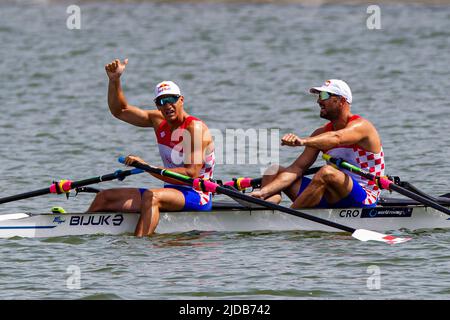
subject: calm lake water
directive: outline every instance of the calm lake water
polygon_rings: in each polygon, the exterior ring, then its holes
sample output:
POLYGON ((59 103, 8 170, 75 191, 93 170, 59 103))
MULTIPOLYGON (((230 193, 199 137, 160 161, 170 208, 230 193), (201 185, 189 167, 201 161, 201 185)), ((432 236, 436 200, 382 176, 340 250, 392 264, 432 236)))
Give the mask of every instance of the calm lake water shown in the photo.
MULTIPOLYGON (((341 78, 348 82, 353 92, 353 111, 371 120, 379 130, 386 155, 387 171, 434 195, 449 193, 450 121, 450 5, 380 5, 381 29, 368 30, 368 5, 236 4, 218 3, 88 2, 5 1, 0 4, 0 147, 0 196, 6 196, 45 187, 56 178, 83 179, 112 172, 123 167, 116 160, 119 155, 139 154, 150 163, 160 165, 160 160, 152 130, 133 127, 112 118, 106 102, 107 79, 103 66, 115 58, 130 58, 123 80, 125 92, 130 103, 145 108, 153 108, 153 87, 160 81, 171 78, 183 89, 187 111, 204 120, 210 128, 223 132, 227 129, 267 130, 280 135, 291 132, 305 137, 323 123, 314 97, 307 90, 329 78, 341 78), (77 3, 81 11, 81 30, 69 30, 66 25, 69 15, 66 11, 70 3, 77 3)), ((346 235, 315 232, 271 232, 233 233, 193 231, 181 234, 162 234, 142 240, 131 236, 91 236, 44 239, 0 239, 0 299, 404 299, 450 299, 450 233, 442 230, 425 230, 412 233, 413 241, 397 246, 360 242, 346 235), (73 265, 81 272, 80 290, 66 285, 73 265), (380 271, 379 288, 369 288, 367 284, 373 270, 380 271)), ((1 205, 0 213, 25 212, 48 212, 52 206, 62 206, 68 211, 85 211, 93 195, 80 195, 75 198, 45 196, 1 205)), ((257 163, 228 163, 216 166, 216 178, 227 179, 237 176, 258 176, 265 165, 258 157, 257 163)), ((160 182, 140 174, 121 182, 103 183, 100 188, 125 186, 158 187, 160 182)), ((280 148, 278 161, 286 166, 297 157, 301 149, 280 148)))

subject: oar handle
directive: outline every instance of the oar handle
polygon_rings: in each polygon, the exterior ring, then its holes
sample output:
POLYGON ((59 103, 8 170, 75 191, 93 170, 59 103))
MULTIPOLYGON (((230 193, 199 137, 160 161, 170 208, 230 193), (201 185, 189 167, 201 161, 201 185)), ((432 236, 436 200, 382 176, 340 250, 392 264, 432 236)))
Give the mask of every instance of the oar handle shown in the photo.
POLYGON ((336 158, 324 153, 322 156, 323 159, 335 165, 336 167, 348 170, 349 171, 357 174, 369 180, 376 180, 377 178, 378 177, 356 166, 351 164, 340 158, 336 158))
POLYGON ((377 176, 358 167, 340 158, 336 158, 331 156, 327 154, 322 154, 322 158, 336 166, 337 168, 341 168, 349 171, 365 178, 372 181, 376 182, 377 186, 383 189, 390 190, 390 186, 394 182, 384 177, 377 176))
MULTIPOLYGON (((169 170, 156 167, 147 164, 137 163, 139 162, 135 162, 131 165, 136 168, 152 173, 163 176, 175 179, 188 184, 192 185, 194 180, 193 179, 189 177, 169 170)), ((118 159, 119 162, 123 164, 125 163, 125 157, 121 156, 118 159)))
MULTIPOLYGON (((146 171, 138 168, 135 168, 130 170, 130 174, 139 174, 144 172, 146 171)), ((118 158, 118 162, 123 163, 121 164, 125 164, 125 159, 127 159, 123 156, 121 156, 118 158)))

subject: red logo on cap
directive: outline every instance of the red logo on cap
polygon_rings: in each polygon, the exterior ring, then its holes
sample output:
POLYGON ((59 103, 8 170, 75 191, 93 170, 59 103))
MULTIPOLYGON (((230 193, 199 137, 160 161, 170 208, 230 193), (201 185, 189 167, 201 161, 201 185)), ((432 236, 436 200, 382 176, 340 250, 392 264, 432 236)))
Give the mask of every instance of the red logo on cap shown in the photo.
POLYGON ((326 80, 325 82, 325 86, 329 86, 331 83, 331 81, 330 80, 326 80))
POLYGON ((166 90, 170 90, 170 85, 166 83, 161 84, 158 88, 158 92, 161 92, 166 90))

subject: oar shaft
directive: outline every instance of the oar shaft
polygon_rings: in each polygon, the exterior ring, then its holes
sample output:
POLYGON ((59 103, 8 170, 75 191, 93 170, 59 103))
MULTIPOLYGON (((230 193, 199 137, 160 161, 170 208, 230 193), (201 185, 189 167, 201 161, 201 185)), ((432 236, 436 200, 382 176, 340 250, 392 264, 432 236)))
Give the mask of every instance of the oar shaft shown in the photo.
POLYGON ((50 188, 49 187, 45 188, 20 194, 11 196, 8 196, 0 199, 0 204, 2 204, 19 200, 26 199, 43 195, 50 193, 50 188))
POLYGON ((399 193, 405 196, 415 200, 427 206, 431 207, 444 213, 448 215, 450 215, 450 210, 447 208, 431 200, 404 188, 393 183, 389 185, 390 189, 399 193))
MULTIPOLYGON (((153 173, 158 175, 167 177, 172 178, 181 182, 192 185, 194 183, 194 179, 191 178, 187 176, 169 170, 156 167, 150 165, 146 165, 136 162, 135 162, 131 165, 134 166, 134 167, 150 173, 153 173)), ((118 160, 121 163, 125 163, 125 157, 119 157, 118 160)))
POLYGON ((72 189, 102 182, 111 181, 117 179, 123 179, 130 175, 137 174, 138 174, 144 171, 137 169, 131 169, 133 170, 120 171, 108 174, 101 176, 73 182, 71 183, 71 187, 72 189))
POLYGON ((338 167, 345 169, 349 171, 357 174, 369 180, 375 180, 376 176, 368 172, 364 171, 360 168, 345 161, 341 159, 335 158, 327 154, 323 154, 323 159, 332 163, 338 167))
POLYGON ((289 208, 273 203, 256 198, 249 196, 225 187, 217 186, 216 188, 217 192, 227 195, 231 197, 240 199, 249 202, 256 204, 275 210, 283 212, 299 217, 322 224, 341 230, 348 232, 353 233, 356 229, 346 226, 327 220, 314 216, 289 208))
POLYGON ((374 181, 379 183, 383 189, 395 191, 405 196, 415 200, 423 204, 433 208, 446 214, 450 216, 450 210, 447 208, 429 199, 400 186, 389 180, 383 177, 378 177, 373 174, 363 170, 341 159, 335 158, 327 154, 323 154, 323 159, 332 163, 338 167, 345 169, 361 176, 369 180, 374 181))
MULTIPOLYGON (((91 178, 72 182, 69 181, 68 184, 70 186, 68 191, 75 188, 97 183, 114 180, 115 179, 124 179, 125 177, 143 172, 142 170, 136 169, 131 169, 133 170, 119 171, 101 176, 91 178)), ((52 186, 45 188, 19 194, 2 198, 0 198, 0 204, 21 200, 53 193, 53 184, 52 186)))
MULTIPOLYGON (((356 231, 356 229, 326 220, 289 208, 246 195, 239 192, 219 185, 210 181, 204 181, 205 185, 209 186, 212 192, 216 192, 227 195, 233 198, 237 198, 249 202, 263 206, 271 209, 276 210, 309 220, 335 228, 341 230, 352 233, 356 231)), ((194 179, 171 171, 166 169, 162 169, 148 165, 134 162, 132 166, 143 170, 149 172, 171 178, 193 185, 194 183, 194 179)), ((118 160, 123 163, 124 159, 122 157, 118 160)))

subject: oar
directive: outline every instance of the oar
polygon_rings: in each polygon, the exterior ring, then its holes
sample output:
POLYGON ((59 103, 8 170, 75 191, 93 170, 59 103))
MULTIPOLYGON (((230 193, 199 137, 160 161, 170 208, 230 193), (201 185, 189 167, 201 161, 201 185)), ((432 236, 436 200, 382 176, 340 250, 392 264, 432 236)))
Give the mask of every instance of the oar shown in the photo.
POLYGON ((327 154, 323 154, 322 158, 327 161, 331 162, 333 164, 338 168, 345 169, 369 180, 375 181, 380 188, 388 190, 395 191, 418 202, 442 212, 450 216, 450 211, 449 209, 430 199, 415 193, 394 183, 394 182, 386 178, 377 176, 347 162, 342 159, 333 157, 327 154))
POLYGON ((117 179, 122 180, 126 177, 134 174, 138 174, 143 172, 143 170, 137 169, 123 171, 119 170, 113 173, 108 174, 101 176, 78 181, 62 180, 59 182, 55 182, 49 187, 16 195, 0 198, 0 204, 16 201, 48 194, 53 193, 61 194, 62 193, 68 193, 71 189, 97 183, 114 180, 117 179))
MULTIPOLYGON (((232 181, 228 181, 223 183, 223 185, 231 186, 241 191, 251 187, 256 188, 260 187, 262 182, 262 178, 252 178, 243 177, 239 178, 233 178, 232 181)), ((314 174, 319 171, 322 167, 313 167, 305 171, 304 176, 314 174)))
MULTIPOLYGON (((390 235, 387 235, 372 231, 363 229, 356 229, 333 222, 317 217, 289 208, 246 195, 230 188, 221 186, 216 183, 209 180, 193 179, 189 177, 172 171, 135 162, 131 165, 135 167, 151 173, 171 178, 192 186, 197 189, 200 188, 206 192, 221 193, 233 198, 235 198, 243 200, 263 206, 273 210, 277 210, 286 213, 322 224, 351 233, 353 237, 359 240, 364 241, 373 240, 393 244, 405 242, 412 238, 402 238, 390 235)), ((124 163, 126 158, 120 156, 119 162, 124 163)))

